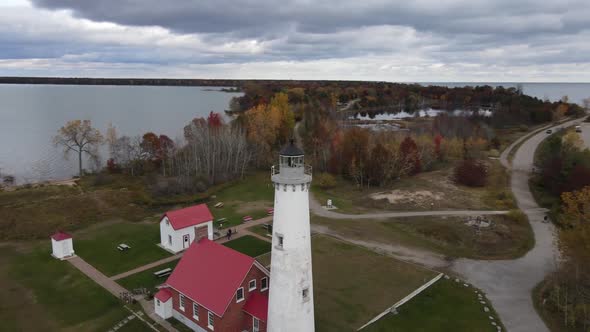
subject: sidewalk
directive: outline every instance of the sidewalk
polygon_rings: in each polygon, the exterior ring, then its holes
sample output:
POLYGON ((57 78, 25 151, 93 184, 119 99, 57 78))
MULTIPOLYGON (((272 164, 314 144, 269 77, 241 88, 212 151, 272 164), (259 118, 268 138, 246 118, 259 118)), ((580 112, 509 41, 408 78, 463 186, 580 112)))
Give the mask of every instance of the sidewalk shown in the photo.
MULTIPOLYGON (((122 292, 126 294, 127 290, 111 279, 109 278, 79 257, 78 255, 67 260, 69 262, 75 267, 99 285, 107 290, 116 297, 119 298, 122 292)), ((155 314, 154 310, 153 301, 148 301, 140 296, 136 296, 135 298, 141 305, 143 309, 149 317, 170 332, 179 332, 172 325, 155 314)))
POLYGON ((126 277, 155 267, 178 259, 181 258, 184 252, 182 252, 175 255, 144 265, 125 272, 119 274, 114 276, 110 277, 111 280, 118 280, 126 277))
MULTIPOLYGON (((260 225, 271 222, 273 220, 273 216, 268 216, 262 218, 244 223, 234 227, 230 227, 232 230, 232 234, 231 239, 232 240, 242 237, 246 235, 251 235, 264 240, 268 241, 270 240, 249 231, 246 229, 253 226, 260 225), (238 232, 233 233, 234 230, 238 232)), ((228 240, 227 237, 223 236, 214 241, 221 244, 229 241, 228 240)))

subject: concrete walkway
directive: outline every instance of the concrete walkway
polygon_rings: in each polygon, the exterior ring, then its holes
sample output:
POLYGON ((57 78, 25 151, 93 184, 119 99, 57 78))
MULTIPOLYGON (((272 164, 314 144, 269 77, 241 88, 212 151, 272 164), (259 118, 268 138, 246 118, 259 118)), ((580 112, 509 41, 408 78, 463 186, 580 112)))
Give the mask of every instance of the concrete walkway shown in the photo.
POLYGON ((163 264, 177 260, 182 257, 183 253, 184 252, 182 252, 175 255, 144 265, 125 272, 118 274, 109 278, 112 280, 118 280, 129 276, 158 266, 163 264))
MULTIPOLYGON (((67 260, 69 262, 75 267, 99 285, 104 288, 119 299, 122 293, 127 293, 127 290, 110 278, 109 278, 79 257, 75 256, 67 260)), ((135 298, 141 305, 143 309, 149 317, 170 332, 179 332, 172 325, 155 314, 154 309, 153 301, 148 301, 143 298, 143 296, 136 296, 135 298)))

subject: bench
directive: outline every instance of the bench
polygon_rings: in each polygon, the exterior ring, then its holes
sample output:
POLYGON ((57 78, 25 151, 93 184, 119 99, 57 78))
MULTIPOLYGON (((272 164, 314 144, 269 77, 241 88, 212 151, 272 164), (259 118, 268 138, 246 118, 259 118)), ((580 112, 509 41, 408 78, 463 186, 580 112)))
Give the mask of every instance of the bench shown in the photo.
POLYGON ((126 244, 119 244, 117 247, 117 249, 121 251, 125 251, 131 249, 131 247, 126 244))
POLYGON ((172 269, 171 268, 167 268, 162 270, 154 272, 154 275, 157 277, 161 277, 169 275, 172 273, 172 269))
POLYGON ((224 203, 223 202, 219 202, 215 204, 214 207, 216 208, 220 208, 224 206, 224 203))
POLYGON ((244 222, 251 221, 253 220, 253 217, 249 216, 244 216, 243 219, 244 222))

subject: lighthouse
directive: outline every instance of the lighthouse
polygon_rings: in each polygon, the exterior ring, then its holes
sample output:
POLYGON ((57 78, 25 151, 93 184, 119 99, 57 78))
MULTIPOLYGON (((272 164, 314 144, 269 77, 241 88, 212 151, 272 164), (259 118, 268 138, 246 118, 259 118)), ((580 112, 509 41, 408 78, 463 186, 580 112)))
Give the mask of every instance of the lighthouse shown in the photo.
POLYGON ((309 193, 312 178, 311 167, 304 164, 304 154, 292 141, 279 153, 279 164, 271 168, 271 177, 274 188, 274 214, 272 242, 269 301, 268 314, 268 332, 314 332, 314 313, 312 267, 310 232, 309 193))

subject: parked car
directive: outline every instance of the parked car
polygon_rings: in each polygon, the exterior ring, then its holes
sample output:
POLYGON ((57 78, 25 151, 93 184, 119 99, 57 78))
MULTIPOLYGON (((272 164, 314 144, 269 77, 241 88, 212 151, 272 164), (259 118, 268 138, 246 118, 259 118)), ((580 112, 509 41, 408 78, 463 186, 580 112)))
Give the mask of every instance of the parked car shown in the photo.
POLYGON ((575 127, 576 132, 581 133, 582 132, 581 125, 580 127, 579 125, 575 127))
POLYGON ((547 129, 546 132, 547 134, 551 134, 552 133, 552 129, 547 129))

